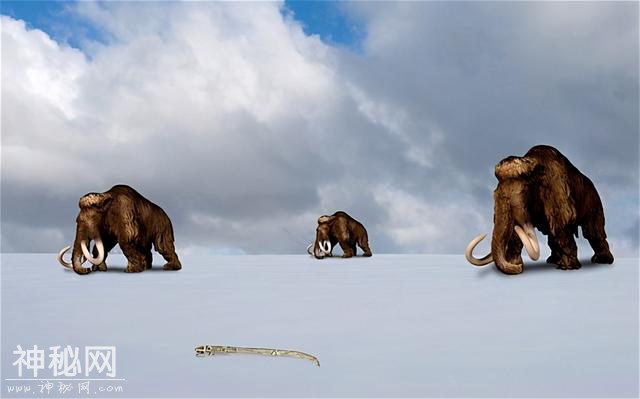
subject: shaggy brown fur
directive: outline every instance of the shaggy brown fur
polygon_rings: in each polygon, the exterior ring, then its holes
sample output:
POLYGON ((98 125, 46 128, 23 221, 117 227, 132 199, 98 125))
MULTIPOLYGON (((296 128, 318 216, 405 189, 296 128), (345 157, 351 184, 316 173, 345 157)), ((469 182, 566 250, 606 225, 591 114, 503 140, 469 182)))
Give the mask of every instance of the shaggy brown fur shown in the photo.
MULTIPOLYGON (((152 257, 152 244, 167 262, 164 266, 165 270, 181 270, 181 264, 175 251, 173 229, 170 219, 161 208, 145 198, 131 187, 124 185, 117 185, 103 193, 89 193, 82 197, 79 202, 80 211, 77 217, 77 228, 72 257, 74 272, 81 274, 86 274, 93 270, 107 271, 106 260, 108 252, 118 243, 128 261, 125 272, 141 272, 151 267, 152 257), (91 269, 81 267, 82 250, 80 244, 81 240, 91 240, 99 237, 103 240, 105 252, 105 261, 91 269)), ((97 257, 99 251, 94 247, 92 256, 97 257)))
POLYGON ((494 194, 495 207, 494 212, 494 226, 492 244, 492 254, 498 268, 506 273, 513 274, 522 272, 522 261, 521 257, 522 243, 514 232, 514 224, 530 223, 548 237, 548 243, 552 252, 546 262, 556 264, 561 269, 575 269, 580 268, 574 234, 577 238, 579 226, 595 252, 591 260, 596 263, 612 263, 614 259, 609 249, 604 228, 605 222, 603 207, 597 191, 590 179, 583 174, 563 155, 555 148, 543 145, 532 147, 523 157, 507 157, 496 165, 495 173, 499 182, 494 194))
POLYGON ((361 223, 354 219, 345 212, 339 211, 331 215, 323 215, 318 220, 318 226, 316 230, 316 237, 313 248, 313 254, 316 258, 321 259, 325 256, 332 256, 331 253, 325 254, 321 251, 319 243, 325 240, 329 240, 332 248, 338 243, 343 251, 342 258, 349 258, 356 255, 357 250, 356 245, 360 247, 363 251, 363 256, 368 257, 373 255, 369 247, 367 231, 361 223))

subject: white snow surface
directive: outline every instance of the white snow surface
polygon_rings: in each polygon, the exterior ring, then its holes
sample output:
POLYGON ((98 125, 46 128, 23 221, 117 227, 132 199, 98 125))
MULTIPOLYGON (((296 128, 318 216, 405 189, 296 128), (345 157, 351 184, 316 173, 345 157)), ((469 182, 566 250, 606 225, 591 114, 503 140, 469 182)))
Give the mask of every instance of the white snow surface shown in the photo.
POLYGON ((124 274, 125 257, 115 254, 108 257, 109 271, 80 276, 59 266, 53 254, 2 254, 2 397, 36 397, 7 393, 8 378, 17 378, 15 346, 117 346, 117 376, 125 392, 110 397, 324 397, 328 396, 513 397, 638 397, 638 259, 617 259, 614 265, 593 265, 585 259, 579 271, 562 271, 541 262, 526 265, 525 273, 515 276, 502 275, 493 265, 479 268, 468 265, 463 256, 409 255, 378 255, 368 258, 314 260, 307 256, 182 256, 183 270, 175 272, 161 270, 162 260, 156 256, 153 269, 139 274, 124 274), (305 360, 247 355, 232 355, 196 358, 193 349, 202 344, 228 345, 293 349, 315 354, 321 362, 320 368, 305 360))

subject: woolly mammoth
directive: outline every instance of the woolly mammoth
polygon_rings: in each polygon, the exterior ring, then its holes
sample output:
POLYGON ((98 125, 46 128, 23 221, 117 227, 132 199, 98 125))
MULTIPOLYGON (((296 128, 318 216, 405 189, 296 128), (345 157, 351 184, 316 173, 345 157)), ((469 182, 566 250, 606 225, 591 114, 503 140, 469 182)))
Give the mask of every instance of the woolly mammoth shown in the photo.
POLYGON ((363 256, 370 257, 372 253, 369 247, 367 231, 362 224, 344 212, 339 211, 331 215, 323 215, 318 220, 318 225, 316 231, 316 238, 314 242, 307 247, 307 252, 316 258, 321 259, 327 256, 332 256, 332 249, 338 243, 343 251, 342 258, 349 258, 356 255, 357 250, 356 245, 360 247, 363 251, 363 256))
POLYGON ((89 193, 80 198, 79 203, 80 211, 76 219, 77 227, 70 263, 63 260, 63 256, 71 247, 64 247, 58 255, 58 260, 65 268, 72 268, 77 274, 87 274, 93 270, 106 271, 107 267, 105 262, 109 251, 118 243, 128 261, 125 272, 141 272, 152 267, 152 244, 167 262, 164 266, 165 270, 181 270, 181 264, 175 251, 173 229, 170 219, 162 209, 145 198, 132 188, 124 185, 117 185, 103 193, 89 193), (87 260, 92 264, 92 268, 86 268, 81 265, 87 260), (92 239, 96 243, 91 253, 88 247, 92 239))
POLYGON ((574 236, 578 237, 578 227, 581 227, 583 236, 588 240, 595 253, 591 262, 612 264, 614 259, 609 249, 604 228, 605 220, 601 200, 591 180, 580 172, 566 157, 553 147, 541 145, 532 148, 522 157, 510 156, 499 162, 494 169, 498 184, 494 192, 494 224, 490 254, 480 259, 473 257, 473 249, 486 235, 479 235, 470 242, 465 253, 467 260, 474 265, 480 266, 495 262, 498 269, 507 274, 517 274, 523 272, 521 253, 523 246, 531 260, 537 260, 540 252, 534 228, 548 236, 548 244, 552 252, 546 262, 558 265, 559 269, 577 269, 581 266, 577 256, 577 248, 574 236))

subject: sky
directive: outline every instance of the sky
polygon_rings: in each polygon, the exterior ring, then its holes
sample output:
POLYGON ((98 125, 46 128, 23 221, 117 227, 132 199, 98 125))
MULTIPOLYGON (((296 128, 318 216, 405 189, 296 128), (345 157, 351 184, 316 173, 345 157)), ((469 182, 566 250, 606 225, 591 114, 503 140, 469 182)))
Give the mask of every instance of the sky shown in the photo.
MULTIPOLYGON (((639 232, 638 2, 401 2, 302 3, 160 2, 2 2, 2 137, 1 252, 54 252, 73 241, 78 200, 84 193, 105 191, 115 184, 128 184, 165 209, 172 219, 179 253, 235 254, 302 253, 314 237, 317 216, 344 209, 367 227, 373 253, 462 253, 469 239, 492 230, 494 165, 508 155, 522 155, 535 144, 554 145, 594 182, 603 201, 612 253, 620 257, 638 257, 639 232)), ((592 255, 580 238, 580 260, 592 255)))

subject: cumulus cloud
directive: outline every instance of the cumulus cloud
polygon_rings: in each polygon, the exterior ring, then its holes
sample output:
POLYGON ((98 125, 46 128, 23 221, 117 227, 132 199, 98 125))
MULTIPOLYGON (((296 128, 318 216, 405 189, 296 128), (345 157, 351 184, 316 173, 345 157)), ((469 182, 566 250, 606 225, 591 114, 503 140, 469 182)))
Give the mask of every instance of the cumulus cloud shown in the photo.
POLYGON ((638 153, 638 24, 631 3, 531 3, 350 3, 343 6, 366 22, 367 34, 360 54, 327 45, 316 36, 305 35, 298 22, 277 3, 76 3, 71 7, 75 17, 86 20, 102 34, 100 43, 87 37, 74 40, 85 44, 81 50, 53 41, 45 32, 27 28, 23 22, 2 16, 2 251, 55 251, 73 239, 77 199, 86 192, 105 190, 117 183, 127 183, 164 208, 174 221, 178 247, 185 251, 236 253, 301 253, 313 237, 317 216, 340 209, 348 211, 368 228, 374 252, 460 253, 467 241, 477 233, 491 230, 493 165, 506 155, 523 154, 531 146, 542 142, 556 146, 598 184, 605 206, 613 248, 637 257, 638 153))

